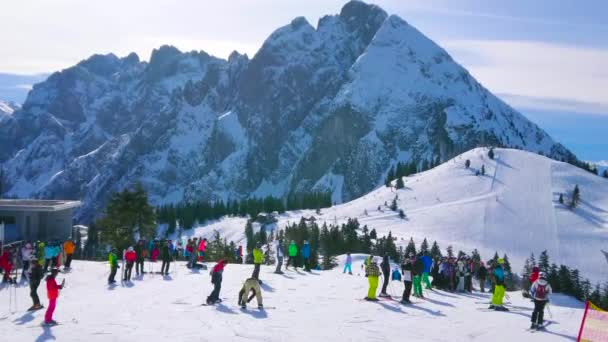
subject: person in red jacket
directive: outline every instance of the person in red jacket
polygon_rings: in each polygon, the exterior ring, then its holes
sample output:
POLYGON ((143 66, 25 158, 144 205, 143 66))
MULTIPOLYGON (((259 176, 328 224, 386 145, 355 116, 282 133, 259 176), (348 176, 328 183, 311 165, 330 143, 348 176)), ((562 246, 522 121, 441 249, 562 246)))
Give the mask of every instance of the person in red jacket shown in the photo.
POLYGON ((57 268, 53 268, 50 275, 46 279, 47 291, 47 295, 49 300, 49 304, 47 309, 45 315, 44 325, 55 325, 58 323, 53 320, 53 314, 56 307, 56 301, 59 295, 59 290, 62 289, 65 283, 65 278, 59 286, 56 281, 56 276, 59 271, 57 268))
POLYGON ((207 239, 205 238, 201 240, 198 246, 198 261, 203 262, 204 253, 206 248, 207 239))
POLYGON ((214 267, 210 273, 211 277, 211 282, 214 286, 212 293, 208 296, 206 301, 208 305, 211 305, 222 301, 219 297, 223 275, 223 271, 227 262, 221 258, 214 267))
POLYGON ((131 277, 132 269, 137 258, 136 252, 135 252, 133 247, 131 246, 130 246, 125 254, 126 267, 125 267, 123 280, 126 281, 130 281, 131 277))
POLYGON ((540 272, 539 267, 535 267, 537 266, 533 267, 532 272, 529 278, 530 284, 532 284, 537 280, 539 279, 539 274, 540 272))
POLYGON ((3 282, 2 280, 3 283, 12 282, 12 279, 10 278, 10 274, 13 268, 12 257, 11 253, 9 249, 5 249, 1 256, 0 257, 0 267, 2 267, 4 271, 3 282))

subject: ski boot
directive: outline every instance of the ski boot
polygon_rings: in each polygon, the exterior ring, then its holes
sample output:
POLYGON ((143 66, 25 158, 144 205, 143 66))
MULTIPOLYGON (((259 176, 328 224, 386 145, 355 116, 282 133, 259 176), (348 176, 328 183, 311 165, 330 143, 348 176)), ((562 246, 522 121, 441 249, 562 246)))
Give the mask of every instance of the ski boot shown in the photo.
POLYGON ((263 310, 264 308, 262 304, 258 304, 258 308, 259 310, 263 310))

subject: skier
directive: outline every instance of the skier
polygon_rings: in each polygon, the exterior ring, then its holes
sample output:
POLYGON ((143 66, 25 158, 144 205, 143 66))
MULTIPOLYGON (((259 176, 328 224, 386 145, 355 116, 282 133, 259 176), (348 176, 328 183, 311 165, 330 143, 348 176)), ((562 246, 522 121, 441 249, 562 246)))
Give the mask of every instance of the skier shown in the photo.
POLYGON ((416 258, 412 252, 411 256, 413 264, 413 278, 414 296, 420 298, 424 298, 422 290, 422 275, 424 268, 424 264, 421 258, 416 258))
POLYGON ((195 263, 196 264, 197 257, 198 251, 197 253, 198 240, 196 237, 192 239, 192 240, 190 248, 190 255, 189 262, 188 264, 190 268, 194 268, 195 263))
POLYGON ((429 273, 431 272, 431 268, 433 264, 433 260, 432 259, 429 255, 428 253, 424 253, 424 254, 421 258, 422 263, 423 261, 423 266, 422 281, 424 281, 425 287, 427 290, 431 290, 432 286, 429 277, 429 273))
POLYGON ((303 246, 301 250, 302 257, 304 258, 304 265, 305 271, 309 272, 311 271, 310 266, 310 254, 311 252, 309 243, 305 239, 303 246))
POLYGON ((126 267, 125 267, 123 280, 126 281, 130 281, 131 277, 132 269, 138 257, 132 246, 130 246, 125 254, 126 263, 126 267))
POLYGON ((264 260, 264 256, 262 251, 261 248, 262 245, 259 241, 256 246, 253 250, 253 254, 254 268, 251 278, 253 278, 259 280, 259 274, 261 266, 264 260))
POLYGON ((463 260, 459 260, 457 263, 457 268, 456 272, 458 281, 457 284, 457 291, 460 292, 464 292, 465 278, 465 268, 463 260))
POLYGON ((485 292, 485 288, 484 287, 487 275, 487 270, 483 262, 481 260, 479 268, 477 272, 477 276, 479 280, 479 284, 480 290, 483 294, 485 292))
POLYGON ((442 288, 442 282, 440 270, 441 259, 438 256, 433 263, 433 265, 431 269, 431 275, 433 279, 431 283, 431 288, 438 287, 438 288, 442 288))
POLYGON ((43 277, 42 267, 36 262, 32 262, 30 269, 30 274, 29 278, 30 278, 29 284, 30 290, 30 297, 32 298, 33 304, 27 311, 32 311, 44 308, 43 307, 40 302, 39 297, 37 293, 37 288, 38 288, 43 277))
POLYGON ((71 266, 71 263, 75 249, 76 245, 75 244, 70 237, 64 244, 63 247, 64 252, 66 255, 66 259, 64 265, 64 271, 66 270, 70 270, 71 266))
POLYGON ((140 239, 137 243, 134 248, 134 252, 136 256, 135 266, 137 275, 144 274, 144 262, 145 258, 146 250, 144 246, 144 241, 140 239))
POLYGON ((199 260, 202 264, 203 263, 204 253, 205 253, 207 240, 206 238, 205 238, 201 240, 198 246, 198 262, 199 260))
POLYGON ((10 272, 12 271, 13 265, 12 259, 11 250, 10 248, 6 248, 0 257, 0 266, 3 269, 4 273, 2 282, 5 283, 12 283, 13 281, 10 277, 10 272))
POLYGON ((22 273, 21 277, 22 279, 26 276, 28 272, 30 267, 30 263, 33 263, 33 259, 34 257, 32 244, 28 242, 22 247, 21 252, 22 259, 23 265, 22 273))
POLYGON ((291 242, 288 249, 289 256, 288 261, 286 266, 286 270, 287 270, 291 262, 292 265, 295 269, 297 272, 297 264, 296 259, 298 251, 298 249, 296 245, 294 240, 291 240, 291 242))
MULTIPOLYGON (((243 262, 243 249, 242 245, 239 245, 237 249, 237 262, 238 264, 242 264, 243 262)), ((283 254, 281 254, 281 263, 282 265, 282 260, 283 254)), ((280 272, 280 269, 279 270, 280 272)))
POLYGON ((393 270, 391 278, 394 281, 401 281, 401 274, 398 268, 396 266, 393 270))
POLYGON ((549 296, 552 294, 552 290, 551 286, 547 280, 546 272, 540 272, 538 278, 532 285, 530 290, 530 294, 534 302, 534 310, 531 319, 532 324, 530 329, 542 329, 544 328, 543 324, 544 308, 546 304, 549 300, 549 296))
POLYGON ((161 248, 161 253, 160 251, 162 262, 161 271, 160 273, 164 275, 168 275, 168 273, 172 257, 171 248, 170 249, 171 244, 171 240, 167 240, 163 246, 161 248))
POLYGON ((348 274, 352 275, 352 257, 350 253, 347 253, 345 264, 343 271, 345 274, 348 269, 348 274))
POLYGON ((499 311, 508 311, 503 305, 503 299, 505 292, 504 271, 502 266, 504 263, 504 259, 500 258, 497 263, 494 267, 493 272, 492 272, 495 280, 495 284, 494 293, 492 299, 492 303, 489 308, 499 311))
POLYGON ((113 284, 117 281, 115 281, 115 276, 119 267, 118 264, 116 252, 116 248, 112 248, 108 256, 108 258, 110 266, 110 274, 108 280, 108 284, 113 284))
POLYGON ((412 287, 412 282, 413 278, 412 275, 413 265, 411 259, 404 258, 404 260, 401 266, 404 284, 405 285, 401 303, 407 304, 411 303, 409 298, 411 293, 412 287))
POLYGON ((53 252, 52 247, 50 243, 48 243, 44 245, 44 254, 43 252, 44 258, 44 273, 47 273, 50 265, 51 265, 53 256, 52 257, 53 252))
POLYGON ((158 258, 158 256, 160 252, 160 244, 158 240, 154 240, 152 244, 152 249, 150 261, 152 262, 156 262, 158 258))
POLYGON ((474 272, 474 266, 472 258, 466 257, 465 266, 465 291, 472 293, 472 276, 474 272))
POLYGON ((284 257, 283 248, 283 241, 282 239, 278 239, 275 248, 276 248, 275 253, 277 257, 277 259, 276 264, 277 262, 276 268, 274 273, 279 274, 283 274, 282 270, 281 269, 283 262, 284 257))
POLYGON ((221 288, 222 278, 223 271, 227 262, 221 258, 214 267, 210 273, 211 277, 211 282, 214 286, 214 288, 210 295, 207 297, 206 304, 211 305, 222 301, 219 297, 220 292, 221 288))
POLYGON ((378 286, 378 279, 381 273, 376 261, 372 258, 368 265, 367 265, 365 270, 368 278, 369 286, 368 295, 364 299, 371 301, 377 301, 376 294, 376 290, 378 286))
POLYGON ((59 290, 62 289, 65 283, 65 278, 59 286, 56 281, 56 276, 59 271, 57 268, 52 268, 51 273, 46 279, 47 290, 47 294, 49 301, 49 305, 45 314, 44 325, 57 325, 57 322, 53 320, 53 314, 56 307, 56 302, 59 295, 59 290))
POLYGON ((391 297, 386 292, 389 281, 390 273, 390 265, 389 256, 385 254, 382 261, 380 265, 382 271, 383 277, 383 283, 382 287, 381 292, 378 297, 391 297))
POLYGON ((242 288, 239 293, 239 304, 242 309, 246 309, 246 304, 251 301, 251 300, 255 295, 258 305, 258 309, 263 309, 263 300, 259 283, 256 278, 248 278, 244 283, 242 288), (252 297, 248 298, 249 292, 253 292, 252 297))

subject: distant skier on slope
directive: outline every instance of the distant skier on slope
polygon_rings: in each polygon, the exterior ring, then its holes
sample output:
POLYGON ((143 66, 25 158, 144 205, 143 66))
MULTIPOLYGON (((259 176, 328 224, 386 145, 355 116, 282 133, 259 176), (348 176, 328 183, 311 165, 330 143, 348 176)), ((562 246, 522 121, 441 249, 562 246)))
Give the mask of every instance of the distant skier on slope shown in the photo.
POLYGON ((539 277, 532 285, 530 290, 530 294, 534 302, 534 310, 531 319, 532 324, 530 329, 543 329, 543 324, 544 308, 546 304, 549 300, 549 296, 552 294, 552 290, 551 286, 547 280, 546 272, 540 272, 539 277))
POLYGON ((279 274, 283 274, 282 270, 281 269, 283 262, 284 257, 283 246, 283 241, 282 239, 278 239, 275 243, 275 253, 277 258, 276 263, 276 268, 274 273, 279 274))
POLYGON ((44 325, 55 325, 58 323, 53 320, 53 314, 56 307, 56 302, 59 295, 59 290, 62 289, 65 283, 65 280, 62 281, 61 285, 58 285, 55 278, 59 271, 57 268, 52 268, 51 273, 46 279, 47 290, 47 294, 49 301, 49 305, 45 314, 44 325))
POLYGON ((298 251, 297 245, 296 244, 294 240, 292 240, 288 248, 289 257, 285 269, 286 267, 286 271, 291 263, 296 271, 297 271, 297 263, 296 259, 298 251))
POLYGON ((364 299, 371 301, 377 301, 376 294, 376 290, 378 286, 378 279, 381 273, 379 268, 375 260, 370 255, 370 261, 366 267, 366 274, 368 278, 369 286, 368 295, 364 299))
POLYGON ((210 295, 207 297, 206 304, 211 305, 222 301, 219 297, 223 276, 223 272, 227 261, 221 259, 213 268, 210 273, 211 277, 211 282, 214 286, 214 288, 210 295))
POLYGON ((494 293, 492 299, 492 303, 489 308, 499 311, 508 311, 503 305, 503 299, 505 292, 505 277, 503 268, 504 260, 505 259, 499 258, 492 272, 494 277, 495 281, 494 293))
POLYGON ((244 283, 242 288, 239 293, 239 304, 242 309, 246 309, 246 304, 250 302, 254 295, 255 296, 258 304, 258 308, 261 309, 263 308, 263 303, 262 292, 258 280, 254 278, 248 278, 244 283), (249 292, 253 292, 252 296, 248 298, 249 292))
POLYGON ((381 292, 378 297, 389 297, 391 296, 386 293, 388 284, 390 279, 390 265, 389 256, 385 254, 382 261, 380 265, 382 271, 383 277, 383 283, 382 287, 381 292))
POLYGON ((305 240, 301 250, 301 253, 304 260, 304 265, 305 271, 309 272, 311 271, 310 266, 310 259, 311 249, 309 243, 305 240))
POLYGON ((345 264, 343 271, 343 273, 346 273, 347 270, 349 274, 352 275, 352 257, 350 253, 347 253, 345 264))

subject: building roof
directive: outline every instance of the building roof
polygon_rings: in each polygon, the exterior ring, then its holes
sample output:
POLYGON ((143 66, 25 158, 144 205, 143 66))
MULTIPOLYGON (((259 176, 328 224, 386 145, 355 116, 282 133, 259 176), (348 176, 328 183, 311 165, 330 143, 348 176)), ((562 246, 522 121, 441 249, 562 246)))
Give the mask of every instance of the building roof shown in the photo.
POLYGON ((24 199, 0 199, 0 211, 24 211, 47 212, 59 211, 79 207, 82 203, 79 201, 57 200, 46 200, 24 199))

